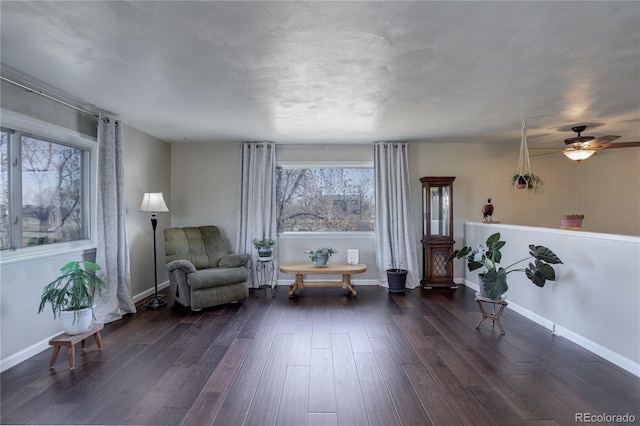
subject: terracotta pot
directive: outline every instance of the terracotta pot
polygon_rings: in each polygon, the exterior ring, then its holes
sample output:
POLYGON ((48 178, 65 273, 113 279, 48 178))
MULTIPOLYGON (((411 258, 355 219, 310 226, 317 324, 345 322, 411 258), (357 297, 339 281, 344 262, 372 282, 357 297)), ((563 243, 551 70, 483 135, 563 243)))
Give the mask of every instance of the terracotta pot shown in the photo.
POLYGON ((561 229, 577 230, 581 229, 583 220, 585 215, 562 215, 561 218, 561 229))

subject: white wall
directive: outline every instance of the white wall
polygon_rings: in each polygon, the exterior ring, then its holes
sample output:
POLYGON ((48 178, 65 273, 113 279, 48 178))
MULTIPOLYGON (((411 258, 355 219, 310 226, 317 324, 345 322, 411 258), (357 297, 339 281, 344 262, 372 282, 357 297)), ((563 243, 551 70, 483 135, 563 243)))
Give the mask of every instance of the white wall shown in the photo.
MULTIPOLYGON (((503 256, 501 265, 505 266, 528 257, 528 244, 548 246, 564 263, 560 265, 553 265, 557 275, 555 282, 549 282, 541 289, 529 281, 523 273, 516 272, 508 274, 508 286, 507 297, 510 308, 517 311, 633 373, 640 376, 640 276, 640 237, 506 225, 490 225, 479 223, 464 223, 464 244, 474 247, 485 242, 487 237, 495 232, 500 232, 501 239, 507 243, 501 251, 503 256)), ((465 267, 465 277, 471 287, 477 288, 479 271, 468 272, 465 267)), ((522 264, 525 268, 529 261, 522 264)))
POLYGON ((131 267, 132 294, 137 295, 148 291, 154 287, 153 262, 153 235, 150 213, 138 211, 144 192, 162 192, 170 212, 164 213, 157 213, 158 221, 156 233, 157 243, 157 265, 158 283, 162 284, 168 280, 168 274, 165 267, 164 236, 164 229, 171 226, 171 218, 175 214, 171 198, 171 145, 125 124, 123 129, 125 145, 124 151, 125 163, 125 182, 127 214, 127 234, 130 253, 131 267))
POLYGON ((238 216, 238 198, 241 164, 241 147, 237 144, 228 143, 215 145, 203 144, 173 144, 171 151, 171 184, 172 226, 177 227, 192 226, 215 225, 219 227, 227 241, 229 250, 234 251, 238 216))

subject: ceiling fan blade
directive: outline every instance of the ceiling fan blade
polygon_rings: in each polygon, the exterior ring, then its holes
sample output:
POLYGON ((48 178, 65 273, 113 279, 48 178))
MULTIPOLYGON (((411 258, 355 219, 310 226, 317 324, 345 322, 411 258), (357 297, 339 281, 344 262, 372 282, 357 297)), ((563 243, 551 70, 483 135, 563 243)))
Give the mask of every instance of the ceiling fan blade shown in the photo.
POLYGON ((596 149, 601 149, 618 148, 639 147, 640 147, 640 142, 620 142, 618 143, 606 143, 595 146, 596 149))
POLYGON ((598 137, 591 141, 590 144, 593 145, 598 145, 602 144, 609 143, 620 138, 622 136, 612 135, 606 135, 604 136, 598 137))

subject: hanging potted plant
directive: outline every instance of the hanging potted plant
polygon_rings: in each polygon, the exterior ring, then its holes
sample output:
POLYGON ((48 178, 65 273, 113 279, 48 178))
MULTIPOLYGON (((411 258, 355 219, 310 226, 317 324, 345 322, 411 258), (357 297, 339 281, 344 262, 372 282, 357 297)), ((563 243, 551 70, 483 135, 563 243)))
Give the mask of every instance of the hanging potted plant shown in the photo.
POLYGON ((544 191, 544 183, 541 177, 532 173, 522 175, 517 173, 513 175, 511 180, 513 185, 518 189, 527 189, 534 193, 538 193, 544 191))
POLYGON ((61 268, 62 275, 44 287, 41 297, 38 313, 42 312, 47 304, 51 305, 54 317, 60 316, 64 330, 68 334, 80 334, 90 329, 93 322, 93 310, 94 292, 100 293, 100 289, 106 285, 95 273, 101 269, 97 264, 86 261, 71 261, 61 268))
POLYGON ((315 263, 316 267, 327 267, 329 258, 334 254, 338 252, 330 247, 321 247, 315 250, 309 250, 305 252, 311 261, 315 263))
POLYGON ((500 233, 495 233, 487 238, 485 247, 480 243, 475 250, 468 246, 456 251, 448 258, 447 263, 457 259, 466 258, 469 271, 473 271, 484 267, 486 272, 479 274, 480 284, 480 296, 494 300, 498 300, 508 291, 507 274, 514 272, 524 272, 533 283, 540 287, 544 287, 546 281, 555 281, 555 271, 551 265, 564 263, 551 250, 543 246, 529 245, 529 256, 511 264, 505 268, 499 266, 501 259, 500 249, 505 246, 506 242, 500 240, 500 233), (534 263, 530 262, 527 268, 517 268, 516 265, 532 258, 536 259, 534 263))
POLYGON ((512 184, 518 189, 527 189, 534 193, 538 193, 544 190, 544 183, 541 177, 532 173, 530 164, 530 160, 526 137, 526 128, 525 121, 523 118, 522 125, 522 134, 517 172, 511 177, 512 184))
POLYGON ((276 243, 276 241, 272 239, 266 238, 261 239, 256 237, 252 241, 256 250, 257 248, 258 256, 263 260, 267 260, 273 258, 273 247, 276 243))

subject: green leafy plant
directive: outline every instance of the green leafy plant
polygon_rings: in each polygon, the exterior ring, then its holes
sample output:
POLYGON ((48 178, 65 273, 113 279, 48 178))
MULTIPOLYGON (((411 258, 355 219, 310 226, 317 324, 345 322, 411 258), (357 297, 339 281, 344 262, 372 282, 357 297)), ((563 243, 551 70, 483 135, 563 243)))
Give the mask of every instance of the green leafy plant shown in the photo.
POLYGON ((511 181, 514 186, 518 187, 518 185, 526 185, 523 187, 534 193, 539 193, 544 191, 544 183, 541 177, 532 173, 530 174, 522 175, 515 173, 512 177, 511 181))
POLYGON ((252 241, 256 249, 263 247, 271 247, 275 245, 276 241, 272 239, 262 239, 255 237, 252 241))
POLYGON ((337 253, 337 250, 335 250, 330 247, 319 247, 318 249, 305 251, 305 252, 309 258, 313 263, 314 261, 315 263, 317 254, 322 253, 327 253, 330 258, 333 254, 337 253))
POLYGON ((508 290, 507 275, 513 272, 524 272, 533 283, 540 287, 544 287, 546 281, 555 281, 555 271, 551 265, 564 263, 547 247, 536 245, 529 245, 529 256, 516 262, 504 268, 499 266, 502 256, 500 249, 504 247, 506 242, 500 240, 500 233, 494 233, 486 239, 486 246, 479 244, 477 248, 465 247, 459 250, 455 250, 452 255, 448 257, 447 264, 455 259, 466 258, 469 271, 473 271, 485 267, 483 286, 486 293, 493 299, 497 299, 508 290), (524 268, 516 268, 518 264, 532 258, 536 260, 524 268))
POLYGON ((81 309, 93 306, 93 299, 94 292, 100 293, 105 284, 95 273, 102 268, 96 264, 88 261, 73 261, 68 263, 59 270, 63 273, 59 277, 44 287, 41 297, 38 313, 42 312, 47 304, 50 304, 55 318, 63 311, 72 311, 76 312, 81 309))

